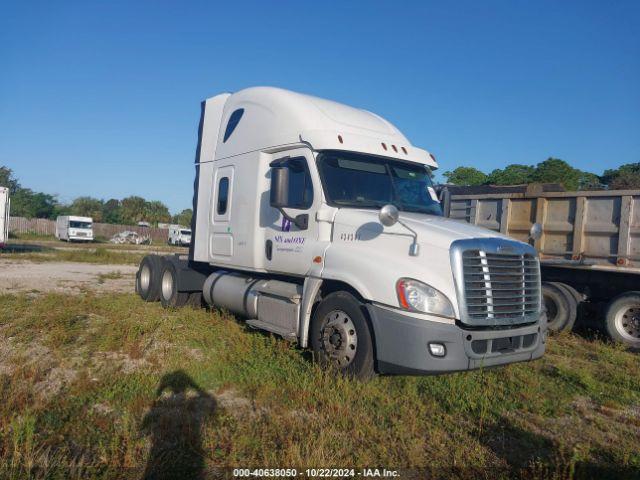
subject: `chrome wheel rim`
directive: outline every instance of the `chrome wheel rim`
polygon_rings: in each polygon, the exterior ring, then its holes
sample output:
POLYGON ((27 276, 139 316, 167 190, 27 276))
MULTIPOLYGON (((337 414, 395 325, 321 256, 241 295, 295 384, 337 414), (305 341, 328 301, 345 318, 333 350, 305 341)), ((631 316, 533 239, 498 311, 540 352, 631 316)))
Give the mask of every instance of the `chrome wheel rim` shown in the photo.
POLYGON ((173 292, 173 278, 172 274, 170 270, 165 270, 162 277, 162 294, 164 299, 168 301, 171 297, 173 292))
POLYGON ((140 273, 140 286, 142 291, 145 292, 148 290, 150 283, 151 274, 150 269, 148 265, 144 265, 141 270, 140 273))
POLYGON ((351 318, 344 311, 338 310, 333 310, 324 318, 323 327, 321 331, 321 341, 323 349, 326 353, 330 361, 339 367, 343 368, 351 364, 355 357, 357 350, 357 335, 355 326, 351 318))
POLYGON ((622 309, 616 313, 615 322, 616 329, 620 335, 626 339, 636 342, 640 339, 640 305, 633 305, 633 306, 622 309))

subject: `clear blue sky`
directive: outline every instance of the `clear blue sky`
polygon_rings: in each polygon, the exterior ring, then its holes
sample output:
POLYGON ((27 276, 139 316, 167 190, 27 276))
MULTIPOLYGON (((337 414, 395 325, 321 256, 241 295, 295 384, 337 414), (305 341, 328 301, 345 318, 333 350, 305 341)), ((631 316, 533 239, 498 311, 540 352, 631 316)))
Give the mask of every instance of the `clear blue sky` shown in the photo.
POLYGON ((121 198, 133 194, 164 201, 174 212, 190 206, 200 100, 218 93, 256 85, 274 85, 333 99, 374 111, 392 121, 416 144, 435 153, 443 171, 467 164, 487 171, 513 163, 535 164, 553 155, 579 168, 601 173, 603 169, 640 160, 640 1, 500 1, 278 2, 112 1, 0 1, 0 163, 13 169, 24 186, 58 195, 63 202, 81 195, 121 198))

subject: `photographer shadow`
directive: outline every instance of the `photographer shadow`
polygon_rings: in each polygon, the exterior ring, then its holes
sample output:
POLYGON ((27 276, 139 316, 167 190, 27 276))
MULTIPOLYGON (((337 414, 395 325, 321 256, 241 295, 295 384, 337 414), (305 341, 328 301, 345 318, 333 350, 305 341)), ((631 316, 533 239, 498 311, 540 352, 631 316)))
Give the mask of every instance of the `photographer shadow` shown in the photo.
POLYGON ((150 410, 142 420, 141 428, 142 434, 151 438, 151 448, 142 479, 147 480, 176 479, 205 479, 205 454, 202 444, 202 434, 204 426, 213 418, 216 412, 216 400, 199 387, 185 372, 179 370, 163 376, 158 387, 155 399, 150 410))

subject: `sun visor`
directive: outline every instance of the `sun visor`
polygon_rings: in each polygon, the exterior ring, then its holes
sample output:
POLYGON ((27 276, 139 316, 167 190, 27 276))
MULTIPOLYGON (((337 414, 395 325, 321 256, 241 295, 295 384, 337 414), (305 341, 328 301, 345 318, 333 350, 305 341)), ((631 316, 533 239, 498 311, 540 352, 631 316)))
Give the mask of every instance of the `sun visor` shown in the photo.
POLYGON ((339 150, 357 152, 409 161, 426 165, 433 169, 437 169, 438 165, 434 158, 426 150, 412 146, 399 138, 391 136, 382 136, 378 138, 349 132, 339 132, 331 130, 305 130, 300 135, 301 141, 310 144, 314 150, 339 150))

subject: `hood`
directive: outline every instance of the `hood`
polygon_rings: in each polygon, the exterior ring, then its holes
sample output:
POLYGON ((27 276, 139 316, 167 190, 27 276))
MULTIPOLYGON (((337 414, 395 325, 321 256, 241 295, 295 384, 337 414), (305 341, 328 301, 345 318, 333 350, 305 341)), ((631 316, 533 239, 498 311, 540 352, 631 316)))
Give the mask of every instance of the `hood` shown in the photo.
MULTIPOLYGON (((509 237, 488 229, 468 224, 460 221, 438 216, 415 213, 400 212, 399 220, 415 231, 418 236, 418 243, 427 246, 431 246, 442 249, 448 249, 453 241, 462 239, 477 238, 502 238, 509 239, 509 237)), ((352 230, 357 237, 370 240, 378 236, 400 236, 404 237, 413 235, 399 223, 389 227, 385 227, 378 221, 378 210, 360 209, 348 209, 344 208, 339 210, 334 219, 334 224, 341 227, 340 230, 352 230)))
POLYGON ((507 238, 493 231, 438 216, 401 212, 399 219, 418 234, 419 256, 410 256, 413 234, 400 223, 385 228, 378 220, 378 210, 342 208, 337 211, 333 218, 332 240, 330 246, 326 251, 322 277, 342 281, 356 289, 363 298, 393 307, 398 307, 396 281, 400 278, 412 278, 430 285, 438 290, 451 300, 454 310, 458 312, 457 296, 450 255, 452 242, 474 238, 507 238))

